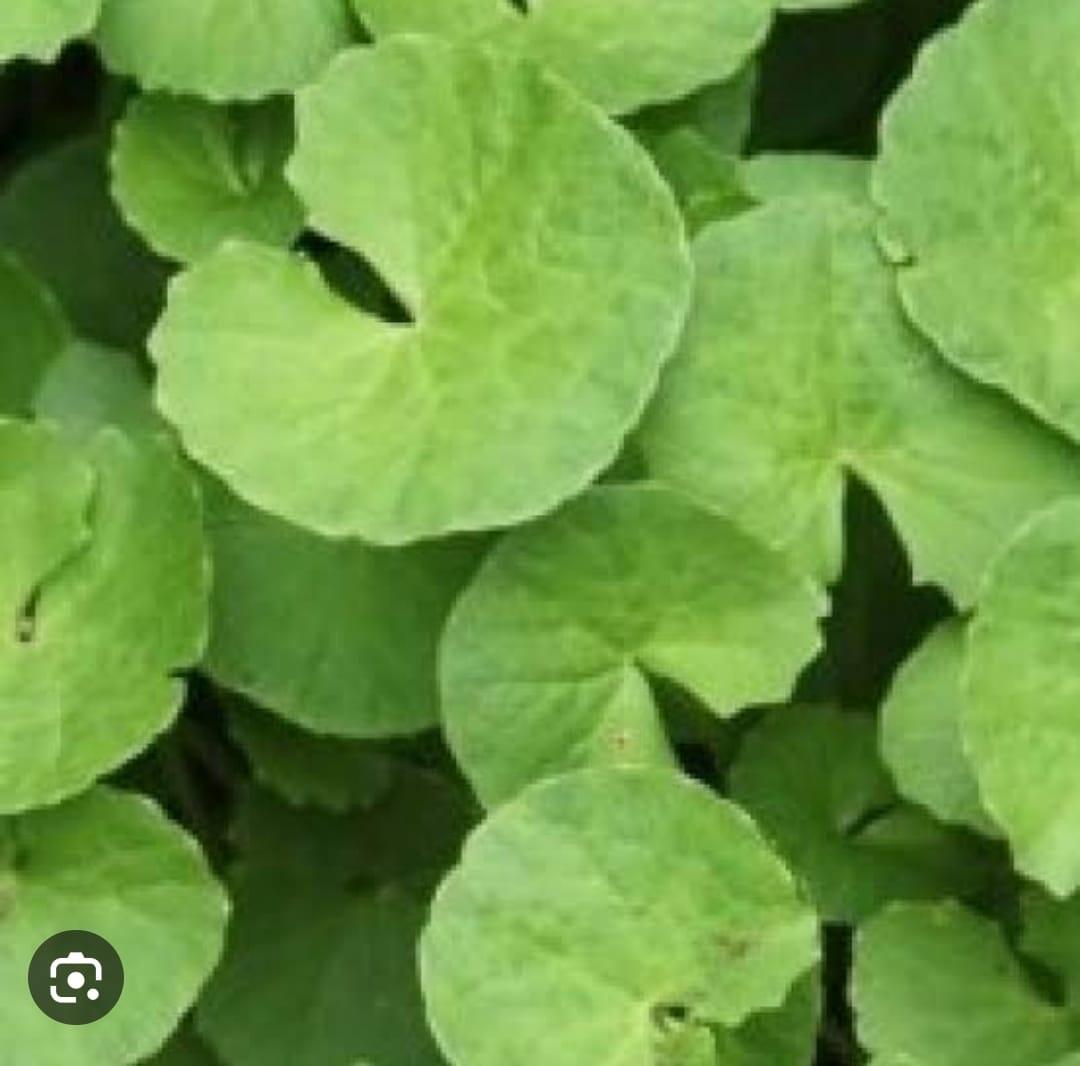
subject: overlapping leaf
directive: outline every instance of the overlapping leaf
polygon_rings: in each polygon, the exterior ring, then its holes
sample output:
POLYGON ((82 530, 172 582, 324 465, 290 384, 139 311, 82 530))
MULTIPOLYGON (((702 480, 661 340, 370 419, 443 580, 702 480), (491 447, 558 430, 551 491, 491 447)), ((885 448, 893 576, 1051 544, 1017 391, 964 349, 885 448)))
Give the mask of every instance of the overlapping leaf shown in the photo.
POLYGON ((194 843, 147 800, 100 787, 57 807, 12 818, 0 818, 0 986, 11 991, 0 1003, 0 1029, 3 1033, 3 1059, 12 1063, 32 1057, 35 1066, 130 1066, 157 1050, 180 1021, 219 958, 228 908, 225 898, 194 843), (26 964, 42 941, 67 928, 91 930, 108 940, 120 955, 125 969, 124 993, 113 1011, 90 1026, 61 1026, 41 1012, 26 993, 26 964))
POLYGON ((935 822, 924 813, 900 802, 878 754, 875 722, 867 716, 818 708, 784 708, 774 711, 750 733, 730 775, 731 796, 746 808, 806 886, 820 913, 829 920, 855 922, 867 917, 889 901, 900 899, 934 899, 974 892, 987 881, 988 861, 974 841, 935 822))
POLYGON ((1077 489, 1080 479, 1079 454, 1002 399, 979 389, 941 363, 910 329, 899 310, 888 271, 876 253, 866 212, 835 197, 783 198, 739 218, 704 230, 696 242, 697 298, 680 353, 668 370, 640 437, 653 473, 706 500, 772 544, 784 548, 807 570, 823 579, 836 577, 842 556, 841 505, 845 475, 851 471, 875 488, 902 534, 918 579, 941 583, 959 602, 971 602, 985 565, 1020 523, 1039 508, 1077 489))
POLYGON ((231 244, 179 280, 151 345, 160 369, 158 401, 191 452, 255 505, 326 535, 354 534, 379 543, 399 543, 450 531, 507 524, 541 513, 585 486, 615 455, 651 392, 682 326, 690 274, 675 205, 640 148, 565 87, 517 61, 429 40, 404 37, 348 55, 300 99, 300 144, 290 172, 317 230, 365 254, 414 317, 407 327, 370 317, 331 292, 314 268, 286 252, 231 244))
POLYGON ((4 324, 0 336, 0 416, 23 416, 29 413, 33 397, 44 374, 62 352, 68 339, 68 330, 63 314, 47 290, 12 257, 0 253, 0 321, 4 324))
POLYGON ((728 717, 748 705, 784 699, 819 644, 816 622, 823 605, 819 592, 789 571, 780 558, 722 519, 666 489, 650 486, 610 486, 595 489, 548 519, 514 533, 499 544, 454 609, 444 639, 440 666, 444 721, 450 745, 483 801, 495 804, 539 777, 589 763, 665 763, 671 757, 648 680, 651 675, 676 683, 718 716, 728 717))
POLYGON ((1080 503, 1070 499, 1038 517, 1024 529, 990 569, 970 631, 964 675, 966 695, 961 721, 962 736, 987 810, 1008 838, 1018 868, 1063 897, 1080 888, 1080 837, 1076 832, 1080 811, 1080 723, 1076 711, 1080 690, 1080 669, 1076 667, 1080 629, 1080 503))
POLYGON ((317 733, 356 737, 374 737, 417 732, 438 722, 436 648, 452 604, 480 558, 477 544, 461 539, 396 548, 373 547, 357 540, 326 540, 245 505, 215 482, 206 481, 204 493, 215 574, 207 668, 213 678, 293 722, 317 733))
POLYGON ((886 235, 900 262, 900 284, 909 314, 952 361, 980 380, 1003 387, 1038 414, 1080 438, 1080 372, 1074 355, 1080 339, 1080 251, 1080 216, 1076 205, 1077 157, 1080 150, 1080 68, 1074 60, 1080 41, 1080 6, 1055 0, 987 0, 972 7, 959 26, 926 49, 911 80, 891 103, 882 124, 882 152, 873 174, 874 197, 884 207, 886 235))
POLYGON ((187 0, 184 4, 147 2, 143 0, 101 0, 102 12, 93 38, 106 64, 117 73, 133 77, 145 88, 197 95, 213 100, 250 100, 296 89, 314 79, 337 52, 348 45, 353 36, 346 0, 187 0))
POLYGON ((190 480, 170 447, 154 438, 136 439, 106 428, 78 445, 48 427, 0 422, 0 485, 5 513, 0 592, 6 623, 0 656, 0 811, 11 812, 58 801, 83 789, 147 745, 177 711, 183 689, 175 673, 198 660, 205 639, 208 578, 198 502, 190 480))
POLYGON ((897 904, 870 921, 857 937, 854 1000, 860 1040, 878 1062, 907 1066, 1049 1066, 1075 1047, 1065 1012, 1039 996, 995 925, 953 904, 897 904))
POLYGON ((920 804, 945 821, 993 835, 998 832, 984 810, 976 779, 963 745, 961 723, 964 700, 961 677, 965 645, 965 626, 960 620, 951 620, 937 627, 898 672, 882 712, 881 750, 901 792, 909 799, 920 804))
POLYGON ((703 86, 724 81, 736 73, 764 39, 772 18, 772 0, 669 0, 661 6, 649 0, 526 0, 521 11, 508 0, 458 0, 448 5, 416 0, 351 0, 359 15, 376 35, 409 32, 425 32, 490 41, 498 47, 513 50, 539 61, 612 113, 627 113, 647 105, 682 98, 703 86))
POLYGON ((608 767, 569 774, 536 785, 492 815, 468 841, 460 865, 442 885, 421 944, 421 972, 428 1013, 445 1054, 457 1066, 503 1066, 508 1062, 543 1062, 547 1066, 625 1066, 659 1062, 687 1066, 716 1061, 710 1026, 735 1026, 758 1011, 780 1006, 795 980, 812 966, 817 953, 815 916, 799 898, 787 872, 742 813, 700 786, 667 771, 608 767))
POLYGON ((151 247, 164 256, 190 263, 208 254, 228 238, 244 238, 273 245, 288 245, 297 237, 304 223, 302 208, 284 179, 283 167, 293 145, 291 108, 281 100, 246 108, 217 106, 196 100, 160 95, 137 97, 116 129, 112 159, 113 193, 122 211, 151 247))

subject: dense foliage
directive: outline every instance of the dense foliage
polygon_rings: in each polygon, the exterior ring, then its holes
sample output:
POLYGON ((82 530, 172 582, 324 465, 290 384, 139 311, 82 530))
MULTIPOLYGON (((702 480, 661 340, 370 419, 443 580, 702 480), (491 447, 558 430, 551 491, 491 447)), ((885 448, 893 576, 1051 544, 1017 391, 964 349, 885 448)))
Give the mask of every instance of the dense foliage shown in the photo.
POLYGON ((0 1066, 965 1066, 1079 1066, 1080 1040, 1080 0, 0 0, 0 726, 0 1066), (103 935, 123 958, 126 980, 118 1006, 92 1025, 57 1025, 27 995, 27 964, 43 940, 73 928, 103 935))

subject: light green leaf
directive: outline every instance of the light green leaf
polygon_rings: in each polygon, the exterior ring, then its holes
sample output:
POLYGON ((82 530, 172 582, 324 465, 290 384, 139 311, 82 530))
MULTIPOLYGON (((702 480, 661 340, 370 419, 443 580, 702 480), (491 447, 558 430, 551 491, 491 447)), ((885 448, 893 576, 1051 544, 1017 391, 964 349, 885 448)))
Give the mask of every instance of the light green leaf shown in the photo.
POLYGON ((23 57, 45 62, 52 62, 66 42, 89 32, 97 16, 101 0, 5 0, 0 7, 0 62, 23 57))
POLYGON ((878 1062, 907 1066, 1049 1066, 1073 1046, 1064 1012, 1039 998, 995 925, 951 903, 939 904, 897 904, 870 921, 857 935, 854 984, 854 1002, 861 1041, 878 1062))
POLYGON ((696 243, 697 297, 681 350, 666 375, 640 436, 652 473, 700 497, 768 542, 789 552, 802 567, 822 580, 836 578, 842 555, 841 504, 846 474, 854 473, 878 492, 904 538, 917 580, 938 582, 962 603, 971 601, 986 563, 1024 518, 1080 485, 1078 453, 998 397, 980 390, 941 363, 908 327, 894 298, 892 280, 871 239, 868 213, 833 197, 785 198, 702 232, 696 243))
POLYGON ((986 880, 985 857, 968 837, 940 825, 920 811, 900 803, 878 754, 875 722, 870 716, 811 707, 783 707, 771 712, 748 736, 730 774, 731 797, 748 811, 806 886, 820 913, 830 921, 857 922, 894 899, 933 899, 972 891, 986 880))
POLYGON ((787 872, 742 813, 701 786, 668 771, 608 767, 569 774, 536 785, 489 817, 467 842, 461 862, 440 887, 421 945, 421 972, 428 1015, 445 1054, 457 1066, 502 1066, 509 1062, 542 1062, 547 1066, 650 1066, 658 1062, 689 1066, 701 1060, 700 1044, 685 1029, 737 1025, 755 1012, 780 1006, 795 980, 813 966, 818 951, 815 916, 799 898, 787 872), (671 1045, 691 1049, 676 1055, 671 1045))
POLYGON ((403 33, 430 34, 451 39, 464 39, 486 33, 504 24, 515 21, 515 12, 508 0, 388 0, 350 0, 357 16, 375 37, 403 33))
POLYGON ((159 254, 188 263, 205 256, 228 238, 242 238, 274 245, 290 245, 304 226, 303 208, 284 179, 283 168, 293 145, 291 106, 280 100, 249 107, 222 107, 195 100, 153 94, 135 99, 116 128, 112 158, 113 194, 129 222, 159 254))
POLYGON ((950 620, 938 626, 899 670, 882 710, 881 729, 882 754, 901 791, 909 800, 922 805, 940 819, 995 837, 999 833, 983 809, 974 773, 964 751, 960 723, 964 695, 960 686, 964 652, 965 626, 961 620, 950 620))
POLYGON ((386 753, 369 744, 319 737, 295 728, 273 716, 237 704, 229 708, 229 732, 251 762, 254 775, 262 784, 293 804, 301 806, 311 804, 342 812, 356 806, 369 806, 386 793, 393 781, 394 764, 386 753))
POLYGON ((134 435, 165 432, 165 428, 153 407, 149 381, 134 358, 123 352, 93 343, 75 340, 69 343, 60 357, 54 361, 42 380, 33 403, 34 414, 40 419, 56 422, 77 433, 88 434, 105 425, 115 425, 134 435))
POLYGON ((969 633, 964 679, 966 694, 960 729, 988 813, 1003 830, 1013 850, 1016 867, 1063 897, 1080 888, 1080 835, 1075 831, 1080 817, 1080 722, 1075 714, 1080 693, 1080 670, 1076 666, 1080 643, 1080 502, 1070 499, 1031 521, 990 568, 969 633))
POLYGON ((777 152, 757 155, 743 161, 741 177, 749 193, 762 204, 782 197, 821 194, 834 194, 858 203, 865 203, 869 186, 869 162, 859 158, 821 153, 777 152))
POLYGON ((649 105, 678 100, 706 86, 733 78, 763 41, 771 24, 773 0, 667 0, 660 6, 652 0, 525 0, 523 12, 507 0, 456 0, 451 4, 414 0, 351 0, 359 16, 376 36, 398 33, 426 32, 453 38, 467 37, 488 41, 539 61, 609 112, 621 115, 649 105))
POLYGON ((96 44, 107 66, 116 73, 131 76, 146 89, 188 93, 216 101, 256 99, 298 88, 316 78, 333 56, 353 39, 347 0, 187 0, 181 5, 139 0, 105 0, 95 35, 96 44))
POLYGON ((882 151, 873 173, 873 195, 884 210, 888 241, 901 246, 900 283, 908 313, 951 360, 980 380, 1003 387, 1040 416, 1080 438, 1080 379, 1075 356, 1080 337, 1080 241, 1080 217, 1076 195, 1076 160, 1080 147, 1080 66, 1074 61, 1080 42, 1080 6, 1055 0, 984 0, 970 9, 954 31, 943 34, 922 54, 913 76, 888 108, 882 130, 882 151))
POLYGON ((320 734, 369 738, 414 733, 438 723, 436 651, 452 603, 475 569, 480 555, 475 541, 458 539, 397 548, 374 547, 357 540, 326 540, 249 507, 215 482, 205 481, 205 495, 215 577, 206 668, 214 679, 302 727, 320 734))
POLYGON ((548 510, 583 487, 612 461, 650 394, 681 330, 691 276, 676 206, 640 147, 568 89, 517 61, 428 39, 402 37, 345 55, 299 102, 300 140, 290 173, 319 231, 365 255, 415 317, 407 327, 370 317, 332 292, 311 265, 281 251, 230 244, 178 280, 151 345, 160 367, 158 401, 191 452, 254 505, 325 535, 357 535, 382 544, 517 522, 548 510))
POLYGON ((11 249, 57 298, 77 334, 106 344, 137 350, 142 348, 149 328, 160 312, 167 270, 123 224, 110 198, 104 144, 93 137, 64 144, 23 165, 0 192, 0 246, 11 249))
POLYGON ((178 708, 183 688, 175 673, 198 660, 205 638, 208 577, 198 501, 187 473, 166 443, 150 437, 137 442, 114 429, 101 430, 81 447, 61 441, 54 429, 0 422, 0 492, 4 497, 0 578, 0 600, 7 621, 0 656, 0 812, 14 812, 56 801, 79 791, 141 750, 167 725, 178 708))
POLYGON ((228 908, 226 897, 211 875, 193 840, 172 824, 147 799, 97 787, 81 797, 54 808, 0 821, 0 987, 10 991, 0 1002, 4 1062, 46 1066, 127 1066, 157 1051, 191 1005, 220 955, 228 908), (85 929, 104 937, 119 953, 125 970, 124 992, 114 1010, 91 1026, 61 1026, 40 1012, 26 992, 26 973, 30 958, 41 943, 60 930, 85 929))
POLYGON ((0 252, 0 322, 3 326, 0 336, 0 416, 22 416, 29 413, 33 396, 42 377, 64 348, 68 338, 68 329, 62 312, 49 292, 12 257, 0 252))
POLYGON ((816 622, 824 607, 822 596, 807 582, 792 575, 780 558, 721 518, 655 485, 596 488, 548 519, 510 534, 497 546, 451 614, 441 653, 440 672, 445 727, 450 745, 484 803, 496 804, 539 777, 591 763, 666 763, 671 756, 647 678, 653 676, 677 683, 718 716, 729 717, 748 705, 783 700, 820 643, 816 622))

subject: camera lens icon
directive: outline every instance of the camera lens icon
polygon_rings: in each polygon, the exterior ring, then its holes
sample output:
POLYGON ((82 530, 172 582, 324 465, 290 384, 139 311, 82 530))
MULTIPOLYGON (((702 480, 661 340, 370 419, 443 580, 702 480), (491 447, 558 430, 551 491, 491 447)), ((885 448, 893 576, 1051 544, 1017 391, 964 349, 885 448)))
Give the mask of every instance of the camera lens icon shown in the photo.
POLYGON ((90 1002, 100 999, 100 985, 103 979, 103 968, 101 962, 78 951, 72 951, 68 955, 53 960, 50 967, 50 996, 54 1002, 67 1004, 78 1003, 79 993, 85 989, 84 995, 90 1002), (62 990, 55 982, 62 977, 62 985, 74 995, 62 995, 62 990), (94 983, 87 987, 88 975, 94 983))
POLYGON ((120 1000, 124 986, 124 967, 118 954, 111 944, 98 934, 85 930, 70 930, 52 936, 39 945, 30 961, 27 975, 30 994, 38 1007, 48 1018, 66 1025, 86 1025, 100 1020, 110 1013, 120 1000))

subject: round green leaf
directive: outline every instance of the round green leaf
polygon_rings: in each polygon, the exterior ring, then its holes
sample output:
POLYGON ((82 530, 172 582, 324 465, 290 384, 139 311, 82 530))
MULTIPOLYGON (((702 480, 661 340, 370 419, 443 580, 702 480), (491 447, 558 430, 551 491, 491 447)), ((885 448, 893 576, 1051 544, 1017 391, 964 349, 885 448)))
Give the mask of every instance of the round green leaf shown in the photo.
POLYGON ((0 63, 20 56, 44 62, 53 62, 65 42, 90 32, 98 13, 102 0, 5 0, 0 9, 0 63))
POLYGON ((1070 499, 1031 521, 990 569, 970 631, 964 677, 966 692, 960 730, 988 812, 1008 837, 1018 869, 1065 897, 1080 887, 1080 727, 1076 712, 1080 689, 1080 671, 1076 667, 1077 633, 1080 629, 1080 502, 1070 499))
POLYGON ((900 802, 878 754, 875 721, 869 716, 821 708, 785 707, 771 712, 750 734, 730 774, 731 797, 744 806, 802 880, 820 912, 827 920, 857 922, 894 899, 933 899, 970 891, 983 883, 986 868, 975 845, 964 836, 937 824, 925 814, 900 802))
POLYGON ((773 0, 666 0, 661 6, 652 0, 525 0, 522 11, 508 0, 439 0, 351 0, 360 17, 375 35, 423 32, 449 37, 488 40, 540 62, 609 112, 621 115, 652 104, 678 100, 705 86, 729 79, 739 71, 765 38, 772 19, 773 0))
POLYGON ((870 921, 858 934, 853 996, 861 1042, 874 1055, 873 1061, 896 1066, 1049 1066, 1074 1046, 1065 1012, 1038 997, 1017 960, 1012 956, 998 928, 953 903, 935 904, 897 904, 870 921))
POLYGON ((187 0, 182 4, 137 0, 102 0, 103 9, 94 40, 107 66, 116 73, 131 76, 145 88, 198 95, 213 100, 256 99, 296 89, 314 79, 337 52, 351 42, 352 30, 346 0, 187 0))
POLYGON ((874 196, 884 210, 889 243, 900 245, 900 284, 909 314, 951 360, 978 379, 1005 388, 1038 415, 1080 438, 1080 374, 1075 356, 1080 339, 1080 317, 1077 313, 1080 221, 1076 208, 1076 155, 1080 148, 1080 66, 1074 60, 1080 44, 1080 6, 1055 0, 986 0, 972 7, 957 28, 925 50, 913 76, 891 104, 882 127, 882 151, 873 173, 874 196))
POLYGON ((837 576, 842 556, 841 506, 846 473, 856 474, 880 495, 909 548, 916 580, 939 582, 960 602, 970 602, 988 560, 1021 522, 1038 509, 1080 487, 1080 463, 1074 450, 1000 398, 976 387, 944 365, 907 326, 894 296, 892 279, 872 240, 868 213, 833 196, 783 198, 701 233, 696 244, 697 296, 680 352, 668 370, 640 437, 653 473, 700 497, 765 540, 789 552, 804 569, 825 580, 837 576))
POLYGON ((395 548, 374 547, 356 540, 326 540, 247 506, 215 482, 206 481, 205 496, 215 575, 206 668, 214 679, 298 725, 321 734, 367 738, 414 733, 438 723, 436 649, 451 605, 475 568, 479 553, 475 542, 459 539, 395 548))
POLYGON ((241 245, 228 246, 178 280, 151 346, 160 367, 157 399, 193 454, 258 507, 326 535, 357 535, 378 543, 400 543, 441 533, 509 524, 545 511, 583 487, 613 459, 648 398, 681 330, 691 277, 676 207, 640 147, 565 87, 517 61, 419 38, 402 37, 345 55, 299 102, 300 140, 290 173, 319 231, 365 254, 415 317, 407 327, 370 317, 331 291, 313 267, 288 253, 241 245))
POLYGON ((547 1066, 640 1066, 660 1062, 689 1066, 702 1061, 700 1031, 714 1024, 734 1026, 755 1012, 780 1006, 797 977, 812 967, 818 951, 815 917, 799 897, 787 872, 742 813, 701 786, 668 771, 608 768, 582 771, 538 784, 495 813, 468 839, 460 865, 440 887, 421 945, 421 974, 429 1017, 445 1054, 457 1066, 504 1066, 508 1062, 543 1063, 547 1066), (677 1053, 685 1045, 698 1048, 694 1055, 677 1053))
POLYGON ((105 146, 95 137, 64 144, 23 165, 0 192, 0 245, 9 249, 48 287, 66 313, 76 334, 122 348, 141 350, 150 327, 161 311, 167 268, 123 224, 109 195, 105 146))
POLYGON ((452 612, 441 651, 440 672, 445 729, 454 753, 485 804, 496 804, 539 777, 586 764, 667 762, 671 755, 647 678, 652 676, 676 683, 717 715, 727 718, 748 705, 786 699, 801 668, 812 658, 820 642, 816 622, 823 609, 823 597, 805 580, 795 577, 777 556, 721 518, 667 490, 653 486, 611 486, 594 489, 553 516, 507 536, 493 552, 452 612))
POLYGON ((7 622, 0 658, 0 812, 14 812, 60 800, 83 789, 145 747, 176 713, 183 690, 175 673, 198 660, 205 640, 208 575, 198 501, 189 477, 170 447, 153 437, 136 441, 111 428, 100 431, 81 447, 62 441, 52 428, 0 422, 0 485, 6 521, 0 530, 0 602, 7 622))
POLYGON ((220 955, 229 905, 192 839, 173 825, 147 799, 98 787, 76 799, 51 809, 0 820, 0 986, 9 992, 0 1003, 4 1055, 9 1061, 44 1066, 124 1066, 141 1060, 159 1048, 193 1002, 220 955), (47 937, 66 929, 87 929, 105 938, 119 952, 125 971, 124 992, 113 1011, 90 1026, 61 1026, 40 1012, 26 992, 26 970, 32 954, 47 937))
POLYGON ((345 811, 355 806, 369 806, 390 789, 395 768, 390 756, 369 744, 316 736, 291 726, 274 716, 237 705, 229 709, 229 732, 251 762, 254 775, 261 783, 292 803, 299 805, 313 804, 335 811, 345 811))
POLYGON ((329 536, 354 535, 379 543, 399 543, 450 531, 508 524, 542 512, 588 484, 613 458, 651 393, 684 319, 690 272, 675 204, 640 147, 562 85, 513 60, 418 38, 402 38, 341 57, 323 81, 299 97, 300 141, 290 171, 317 229, 365 254, 416 318, 407 327, 372 318, 333 293, 310 265, 286 253, 242 245, 228 246, 179 280, 151 346, 160 366, 159 403, 193 454, 257 507, 329 536))
POLYGON ((283 168, 293 144, 291 107, 282 100, 248 107, 222 107, 195 100, 151 94, 136 99, 116 128, 112 160, 113 194, 128 221, 160 255, 187 262, 202 258, 228 238, 243 238, 274 245, 290 245, 304 227, 303 209, 284 179, 283 168))
POLYGON ((960 720, 964 696, 960 685, 965 643, 965 625, 959 620, 950 620, 936 628, 898 672, 882 710, 881 729, 882 753, 901 791, 910 800, 925 807, 942 820, 995 836, 998 832, 984 810, 974 772, 963 749, 960 720))
POLYGON ((68 338, 68 329, 62 312, 48 291, 12 257, 0 252, 0 320, 3 324, 3 331, 0 335, 0 416, 22 416, 29 413, 33 397, 45 372, 61 354, 68 338))

